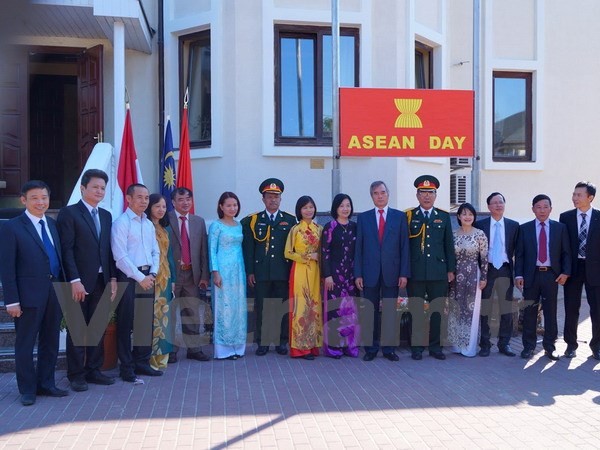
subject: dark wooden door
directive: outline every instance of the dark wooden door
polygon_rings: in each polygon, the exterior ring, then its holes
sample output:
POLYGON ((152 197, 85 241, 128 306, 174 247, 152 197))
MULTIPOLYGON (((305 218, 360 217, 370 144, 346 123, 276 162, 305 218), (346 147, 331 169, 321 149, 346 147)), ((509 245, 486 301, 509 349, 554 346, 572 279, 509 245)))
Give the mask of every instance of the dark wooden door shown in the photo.
POLYGON ((67 123, 68 109, 75 107, 73 95, 69 96, 69 86, 75 86, 77 77, 71 76, 41 75, 31 75, 30 92, 30 178, 47 181, 52 191, 51 200, 51 207, 57 207, 61 206, 70 193, 70 185, 66 184, 65 171, 69 163, 68 159, 69 155, 68 148, 73 145, 69 138, 69 131, 74 131, 73 124, 67 123))
POLYGON ((9 49, 2 47, 3 56, 0 60, 0 180, 6 182, 6 188, 0 190, 0 206, 16 206, 22 184, 29 178, 28 157, 28 123, 27 119, 28 109, 28 61, 27 50, 23 47, 14 46, 9 49))
POLYGON ((78 63, 78 102, 79 116, 78 127, 79 143, 78 147, 79 151, 79 160, 80 170, 82 170, 95 144, 102 141, 103 129, 103 82, 102 77, 103 55, 103 45, 98 45, 84 51, 80 57, 78 63))

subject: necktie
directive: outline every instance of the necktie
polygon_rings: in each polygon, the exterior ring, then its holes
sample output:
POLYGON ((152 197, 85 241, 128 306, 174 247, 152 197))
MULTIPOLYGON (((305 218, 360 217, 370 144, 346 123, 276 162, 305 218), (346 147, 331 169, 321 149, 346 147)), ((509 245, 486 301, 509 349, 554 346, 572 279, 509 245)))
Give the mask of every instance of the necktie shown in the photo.
POLYGON ((582 258, 586 258, 586 251, 587 227, 587 222, 586 220, 587 216, 585 213, 581 213, 581 217, 582 219, 579 231, 578 237, 579 241, 578 252, 578 256, 582 258))
POLYGON ((429 217, 429 211, 424 211, 425 220, 428 221, 429 217))
POLYGON ((274 224, 275 219, 275 215, 274 214, 270 214, 270 218, 271 224, 274 224))
POLYGON ((382 244, 385 227, 385 220, 383 215, 384 211, 383 209, 379 209, 378 211, 379 215, 378 230, 378 236, 380 244, 382 244))
POLYGON ((492 250, 491 261, 493 265, 496 269, 500 269, 503 264, 503 253, 502 248, 501 229, 500 225, 497 221, 494 225, 494 238, 492 246, 492 250))
POLYGON ((543 264, 547 261, 547 236, 545 228, 546 224, 544 222, 540 222, 541 228, 539 236, 538 249, 538 257, 539 261, 543 264))
POLYGON ((191 260, 190 245, 189 238, 185 222, 187 217, 179 216, 182 222, 181 229, 181 263, 185 265, 191 264, 191 260))
POLYGON ((91 213, 93 218, 93 219, 97 234, 98 237, 100 237, 100 225, 97 208, 93 208, 91 213))
POLYGON ((53 276, 57 278, 60 273, 60 265, 57 253, 55 248, 52 243, 46 230, 45 224, 44 220, 40 220, 39 223, 41 226, 42 240, 47 254, 50 262, 50 269, 53 276))

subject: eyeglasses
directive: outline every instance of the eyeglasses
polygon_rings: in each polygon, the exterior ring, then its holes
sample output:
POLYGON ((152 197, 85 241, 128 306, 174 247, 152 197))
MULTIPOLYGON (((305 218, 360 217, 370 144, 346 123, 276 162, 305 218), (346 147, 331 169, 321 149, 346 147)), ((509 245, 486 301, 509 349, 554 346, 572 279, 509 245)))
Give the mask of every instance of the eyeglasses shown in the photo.
POLYGON ((435 190, 421 190, 420 188, 417 192, 422 195, 429 194, 434 195, 438 192, 435 190))

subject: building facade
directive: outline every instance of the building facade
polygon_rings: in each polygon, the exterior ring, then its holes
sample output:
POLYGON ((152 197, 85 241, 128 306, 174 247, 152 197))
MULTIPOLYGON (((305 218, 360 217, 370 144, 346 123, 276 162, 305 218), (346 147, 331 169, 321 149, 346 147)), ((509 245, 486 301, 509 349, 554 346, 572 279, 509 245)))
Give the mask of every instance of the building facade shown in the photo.
MULTIPOLYGON (((190 137, 196 211, 209 219, 215 216, 216 201, 223 190, 238 192, 244 215, 262 207, 257 187, 262 180, 275 175, 286 183, 282 207, 291 211, 299 195, 311 194, 321 211, 329 210, 332 190, 331 97, 331 0, 34 0, 24 24, 11 34, 12 70, 3 70, 2 146, 0 178, 7 186, 0 190, 0 207, 14 204, 22 181, 50 174, 57 207, 66 201, 97 133, 119 150, 124 118, 125 85, 130 101, 136 147, 146 185, 158 191, 160 149, 165 121, 170 117, 177 146, 184 95, 188 89, 190 137), (90 74, 100 75, 100 89, 90 80, 90 74), (97 55, 101 45, 101 66, 88 55, 97 55), (89 112, 90 99, 97 100, 96 112, 89 112), (61 120, 70 126, 51 128, 61 120)), ((491 191, 502 191, 507 199, 507 214, 522 221, 531 217, 530 199, 542 191, 552 197, 556 211, 569 208, 572 188, 579 179, 598 180, 599 164, 594 156, 600 96, 594 85, 600 34, 595 24, 600 17, 600 2, 585 0, 575 3, 549 0, 339 0, 341 86, 396 88, 475 89, 477 158, 341 158, 341 190, 352 196, 357 212, 370 207, 369 186, 372 180, 383 179, 391 190, 390 204, 402 209, 416 204, 413 179, 426 172, 441 180, 437 205, 447 209, 469 200, 485 210, 485 199, 491 191)))

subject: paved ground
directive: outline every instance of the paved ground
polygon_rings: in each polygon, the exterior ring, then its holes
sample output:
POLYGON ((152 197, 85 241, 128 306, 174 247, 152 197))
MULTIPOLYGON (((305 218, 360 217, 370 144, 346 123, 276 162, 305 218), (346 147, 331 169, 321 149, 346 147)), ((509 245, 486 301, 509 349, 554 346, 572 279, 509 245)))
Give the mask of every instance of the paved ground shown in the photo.
MULTIPOLYGON (((145 378, 146 385, 136 386, 120 381, 109 387, 91 385, 89 391, 58 399, 42 397, 31 407, 21 407, 13 374, 0 374, 0 448, 109 448, 130 450, 140 448, 424 448, 428 447, 537 448, 598 448, 598 419, 600 415, 600 362, 589 358, 589 348, 582 342, 576 359, 553 362, 544 357, 539 344, 534 359, 509 358, 494 351, 489 358, 466 358, 453 354, 444 362, 426 356, 419 362, 411 360, 407 349, 400 350, 400 362, 392 363, 380 357, 368 363, 355 359, 334 360, 321 357, 314 361, 294 360, 271 353, 259 358, 251 352, 242 360, 201 363, 184 360, 168 368, 162 378, 145 378)), ((589 340, 590 328, 586 305, 583 309, 580 339, 589 340)), ((68 388, 65 372, 57 372, 58 386, 68 388)), ((521 351, 520 339, 513 339, 513 349, 521 351)), ((559 340, 558 351, 563 352, 566 344, 559 340)))

